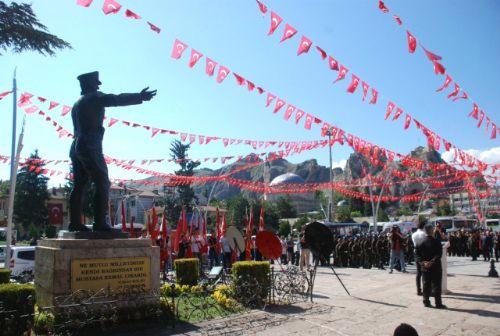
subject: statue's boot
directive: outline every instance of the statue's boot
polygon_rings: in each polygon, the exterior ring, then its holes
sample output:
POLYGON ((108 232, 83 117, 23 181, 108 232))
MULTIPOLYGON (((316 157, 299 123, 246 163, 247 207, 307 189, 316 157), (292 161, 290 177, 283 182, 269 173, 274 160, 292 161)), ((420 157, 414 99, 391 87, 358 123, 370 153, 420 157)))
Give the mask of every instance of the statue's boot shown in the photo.
POLYGON ((69 231, 74 232, 85 232, 90 231, 88 227, 82 224, 70 224, 68 228, 69 231))

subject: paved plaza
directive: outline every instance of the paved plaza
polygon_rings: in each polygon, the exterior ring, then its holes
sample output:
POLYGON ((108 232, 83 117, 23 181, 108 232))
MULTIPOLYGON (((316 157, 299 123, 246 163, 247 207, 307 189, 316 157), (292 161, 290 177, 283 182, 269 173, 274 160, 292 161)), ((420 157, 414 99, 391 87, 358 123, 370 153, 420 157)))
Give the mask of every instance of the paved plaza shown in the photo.
POLYGON ((396 326, 403 322, 413 325, 420 335, 437 335, 456 336, 460 335, 489 336, 500 335, 500 279, 487 277, 490 263, 479 261, 473 262, 468 258, 453 257, 448 259, 448 294, 443 295, 443 303, 448 306, 447 310, 423 307, 422 298, 416 295, 414 266, 408 266, 409 273, 404 274, 396 271, 392 274, 382 270, 341 268, 335 269, 352 295, 348 296, 329 267, 319 268, 314 291, 314 303, 303 303, 298 305, 268 309, 267 311, 256 311, 192 325, 178 325, 175 329, 167 328, 148 332, 148 335, 171 335, 175 334, 194 335, 370 335, 391 335, 396 326))

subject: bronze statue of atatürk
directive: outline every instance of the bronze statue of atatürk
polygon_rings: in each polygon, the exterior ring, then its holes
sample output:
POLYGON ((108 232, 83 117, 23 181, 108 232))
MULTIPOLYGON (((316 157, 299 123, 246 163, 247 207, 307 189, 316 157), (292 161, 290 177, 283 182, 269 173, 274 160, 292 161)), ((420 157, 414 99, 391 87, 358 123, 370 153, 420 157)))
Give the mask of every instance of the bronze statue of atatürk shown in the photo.
POLYGON ((102 148, 102 142, 104 134, 103 122, 105 113, 105 107, 134 105, 151 100, 156 94, 156 90, 150 91, 146 88, 139 93, 127 93, 116 95, 103 93, 98 90, 101 83, 99 79, 99 73, 96 71, 78 76, 81 88, 81 97, 74 105, 71 112, 74 128, 74 134, 75 138, 70 148, 70 157, 72 162, 74 183, 70 198, 70 220, 69 231, 89 231, 88 227, 82 224, 83 193, 90 182, 95 184, 95 195, 93 200, 94 218, 93 231, 112 231, 111 225, 106 221, 108 205, 110 182, 109 182, 107 165, 104 159, 102 148))

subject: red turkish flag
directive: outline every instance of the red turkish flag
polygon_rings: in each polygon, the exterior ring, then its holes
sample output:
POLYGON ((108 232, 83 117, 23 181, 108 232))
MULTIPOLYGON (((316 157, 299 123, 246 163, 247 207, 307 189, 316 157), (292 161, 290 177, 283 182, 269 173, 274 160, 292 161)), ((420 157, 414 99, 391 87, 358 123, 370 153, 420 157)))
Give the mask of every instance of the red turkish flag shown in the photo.
POLYGON ((284 120, 289 120, 289 119, 293 113, 296 109, 293 105, 289 104, 287 107, 287 108, 284 115, 284 120))
POLYGON ((48 206, 49 218, 49 224, 54 225, 62 225, 63 223, 63 205, 61 204, 52 204, 50 203, 46 206, 48 206))
POLYGON ((380 10, 384 13, 388 13, 389 11, 389 9, 385 6, 384 2, 380 1, 379 0, 379 4, 378 6, 380 10))
POLYGON ((473 108, 472 112, 467 116, 472 117, 474 117, 472 118, 478 119, 478 115, 479 111, 478 106, 476 103, 473 103, 473 108))
POLYGON ((339 70, 339 66, 337 61, 331 56, 329 56, 328 59, 329 66, 331 70, 337 70, 337 71, 339 70))
POLYGON ((142 18, 137 14, 128 9, 125 12, 125 16, 128 18, 135 19, 137 20, 142 18))
POLYGON ((158 134, 159 131, 160 133, 160 129, 156 128, 152 128, 152 132, 151 137, 152 138, 158 134))
POLYGON ((110 120, 107 127, 109 128, 110 127, 117 123, 119 120, 114 118, 110 118, 110 120))
POLYGON ((213 76, 215 68, 216 67, 218 63, 214 61, 207 57, 206 60, 206 70, 205 70, 207 75, 212 76, 213 76))
POLYGON ((66 105, 65 104, 62 108, 61 116, 65 116, 66 115, 71 111, 71 107, 66 105))
POLYGON ((253 91, 255 87, 255 84, 252 82, 248 80, 246 80, 247 84, 247 87, 248 91, 253 91))
POLYGON ((434 70, 435 74, 444 74, 445 72, 445 70, 444 66, 440 63, 436 61, 432 61, 434 66, 434 70))
POLYGON ((414 53, 416 49, 417 43, 416 39, 408 30, 407 33, 408 45, 409 51, 410 53, 414 53))
POLYGON ((256 0, 259 7, 259 10, 263 13, 261 14, 266 14, 267 12, 267 6, 264 5, 261 1, 257 0, 256 0))
POLYGON ((405 130, 409 128, 407 127, 409 127, 411 122, 411 118, 409 114, 406 114, 405 117, 405 121, 404 128, 405 130))
POLYGON ((303 53, 307 53, 312 45, 312 41, 308 38, 306 36, 302 36, 301 41, 298 48, 297 52, 297 56, 303 53))
POLYGON ((452 101, 455 102, 456 100, 463 99, 467 99, 469 98, 467 93, 464 91, 462 91, 462 95, 458 97, 453 98, 452 101))
POLYGON ((477 128, 480 128, 484 118, 485 114, 482 110, 480 112, 479 121, 477 125, 477 128))
POLYGON ((321 130, 321 135, 322 137, 326 136, 327 132, 331 127, 330 123, 324 122, 322 127, 321 130))
POLYGON ((451 143, 450 143, 444 139, 443 138, 443 143, 445 147, 445 150, 448 151, 449 151, 451 147, 451 143))
POLYGON ((454 80, 450 77, 452 76, 447 75, 444 83, 441 87, 436 90, 436 92, 439 92, 443 90, 449 86, 449 84, 454 80))
POLYGON ((27 106, 24 110, 26 114, 30 114, 35 112, 39 110, 38 106, 34 105, 28 107, 27 106))
POLYGON ((285 104, 286 102, 279 98, 278 98, 276 102, 275 109, 274 107, 273 113, 277 113, 285 104))
POLYGON ((304 128, 310 130, 311 128, 312 123, 314 118, 315 117, 309 114, 307 114, 306 117, 305 121, 304 128))
POLYGON ((456 83, 455 82, 455 87, 453 92, 448 95, 448 99, 449 98, 457 96, 460 90, 460 86, 456 83))
POLYGON ((363 92, 362 101, 365 101, 369 87, 369 85, 364 81, 362 81, 362 86, 363 92))
POLYGON ((266 107, 269 107, 270 103, 276 98, 276 96, 268 92, 267 97, 266 103, 266 107))
POLYGON ((320 54, 320 55, 323 61, 324 60, 325 60, 327 56, 326 52, 320 47, 318 46, 316 46, 316 48, 320 54))
POLYGON ((400 26, 402 25, 402 21, 399 16, 395 15, 393 15, 393 16, 395 20, 400 26))
POLYGON ((492 130, 490 139, 496 139, 497 133, 497 127, 495 123, 492 123, 492 130))
POLYGON ((236 80, 237 84, 241 86, 245 84, 246 80, 244 78, 237 74, 233 72, 233 74, 236 80))
POLYGON ((269 35, 273 34, 274 32, 282 21, 282 18, 278 15, 275 12, 271 11, 271 25, 268 34, 269 35))
POLYGON ((394 121, 398 119, 399 117, 403 112, 403 110, 399 107, 397 107, 395 114, 392 120, 394 121))
POLYGON ((185 50, 188 46, 188 45, 177 39, 174 42, 172 50, 171 57, 175 59, 178 59, 183 56, 182 55, 185 50))
POLYGON ((85 7, 89 7, 93 1, 94 0, 77 0, 77 5, 79 5, 85 7))
POLYGON ((358 77, 354 74, 352 74, 352 79, 350 84, 347 89, 347 92, 352 93, 354 93, 356 90, 358 86, 359 82, 359 77, 358 77))
POLYGON ((1 100, 5 97, 11 93, 13 92, 11 91, 6 91, 0 94, 0 100, 1 100))
POLYGON ((390 115, 392 112, 395 106, 395 104, 394 103, 389 101, 387 107, 386 113, 384 119, 385 120, 387 120, 390 115))
POLYGON ((199 52, 194 49, 191 49, 190 62, 189 60, 188 66, 191 68, 195 67, 194 66, 198 61, 198 60, 202 58, 203 54, 199 52))
POLYGON ((230 72, 231 71, 227 68, 221 65, 219 68, 218 74, 216 80, 219 83, 221 83, 227 76, 230 72))
POLYGON ((280 43, 294 36, 297 32, 297 30, 289 24, 287 23, 285 27, 285 29, 283 35, 280 40, 280 43))
POLYGON ((103 9, 104 14, 108 15, 109 14, 115 14, 119 12, 122 6, 120 4, 113 0, 105 0, 103 6, 102 11, 103 9))
POLYGON ((442 59, 442 57, 431 52, 424 47, 422 46, 423 49, 426 55, 430 61, 437 61, 442 59))
POLYGON ((149 25, 150 29, 156 32, 156 33, 160 33, 161 29, 157 26, 148 21, 147 24, 149 25))
POLYGON ((303 110, 299 109, 298 109, 296 113, 295 119, 296 123, 297 125, 298 123, 305 113, 303 110))
POLYGON ((348 69, 342 65, 340 65, 340 68, 339 73, 337 79, 332 83, 335 83, 339 81, 344 79, 348 71, 348 69))
POLYGON ((378 91, 375 89, 373 88, 371 89, 372 93, 372 97, 369 103, 370 104, 376 104, 377 102, 378 95, 378 91))

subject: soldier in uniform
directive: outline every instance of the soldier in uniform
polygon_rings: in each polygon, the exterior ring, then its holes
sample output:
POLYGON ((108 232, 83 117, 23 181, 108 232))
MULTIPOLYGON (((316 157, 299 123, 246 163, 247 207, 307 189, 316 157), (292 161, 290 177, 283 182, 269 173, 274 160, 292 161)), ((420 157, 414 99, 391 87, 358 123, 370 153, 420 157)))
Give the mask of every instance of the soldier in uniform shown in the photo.
POLYGON ((78 76, 81 88, 81 97, 73 106, 71 114, 73 122, 75 137, 70 150, 70 157, 72 162, 74 182, 70 197, 70 231, 88 231, 87 227, 81 223, 83 203, 83 194, 90 181, 95 184, 95 193, 93 203, 95 217, 94 215, 93 231, 109 231, 113 228, 106 221, 110 185, 107 166, 103 156, 102 143, 104 132, 103 122, 105 113, 105 107, 134 105, 151 100, 156 94, 156 90, 149 92, 147 87, 139 93, 132 93, 116 95, 103 93, 98 90, 101 83, 97 71, 78 76))

